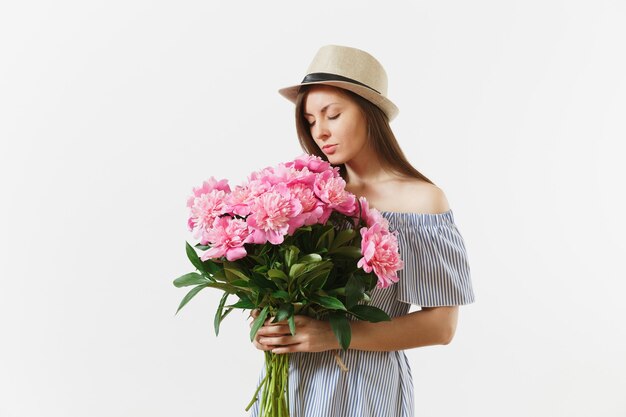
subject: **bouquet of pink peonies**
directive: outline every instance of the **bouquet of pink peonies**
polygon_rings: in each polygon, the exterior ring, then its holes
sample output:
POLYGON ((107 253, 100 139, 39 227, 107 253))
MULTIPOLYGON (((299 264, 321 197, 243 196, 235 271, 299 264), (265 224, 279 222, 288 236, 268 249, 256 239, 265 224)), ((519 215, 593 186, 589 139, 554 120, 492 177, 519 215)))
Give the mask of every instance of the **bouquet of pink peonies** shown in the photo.
MULTIPOLYGON (((349 348, 351 336, 349 317, 374 322, 391 319, 384 311, 368 304, 370 291, 375 287, 384 288, 398 280, 397 273, 403 266, 398 251, 396 235, 390 232, 386 219, 363 198, 358 199, 346 190, 338 169, 318 157, 303 154, 293 161, 252 173, 246 183, 231 189, 226 180, 210 179, 194 190, 187 203, 190 210, 188 226, 199 243, 193 247, 186 243, 187 255, 197 271, 183 275, 173 281, 176 287, 193 286, 180 303, 177 312, 203 288, 216 288, 224 291, 215 315, 214 324, 216 336, 223 318, 234 309, 259 309, 260 313, 252 323, 250 334, 251 341, 268 317, 273 317, 273 322, 287 320, 292 335, 296 332, 294 315, 303 314, 319 319, 327 319, 343 350, 349 348), (226 305, 229 297, 237 298, 236 302, 226 305)), ((260 409, 263 416, 290 414, 287 401, 288 355, 265 352, 266 373, 246 411, 256 402, 259 390, 263 388, 260 409)))

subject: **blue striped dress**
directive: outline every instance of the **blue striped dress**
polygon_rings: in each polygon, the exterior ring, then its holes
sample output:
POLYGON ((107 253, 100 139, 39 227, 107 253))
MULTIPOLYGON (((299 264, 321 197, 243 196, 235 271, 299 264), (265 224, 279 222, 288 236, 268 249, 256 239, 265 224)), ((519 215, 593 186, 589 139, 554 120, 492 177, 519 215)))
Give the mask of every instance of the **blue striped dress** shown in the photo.
MULTIPOLYGON (((414 395, 410 366, 404 351, 365 351, 349 349, 339 354, 349 371, 345 372, 340 369, 334 357, 335 351, 290 353, 289 387, 290 417, 397 417, 412 417, 414 413, 414 395)), ((399 274, 399 282, 385 289, 374 289, 371 293, 371 304, 383 309, 392 317, 407 315, 411 304, 427 307, 461 305, 473 302, 474 298, 467 255, 463 239, 454 221, 452 210, 437 214, 388 212, 381 213, 389 222, 391 231, 397 230, 400 253, 405 266, 399 274)), ((258 400, 253 407, 250 417, 258 416, 258 400)), ((263 367, 259 381, 264 375, 263 367)))

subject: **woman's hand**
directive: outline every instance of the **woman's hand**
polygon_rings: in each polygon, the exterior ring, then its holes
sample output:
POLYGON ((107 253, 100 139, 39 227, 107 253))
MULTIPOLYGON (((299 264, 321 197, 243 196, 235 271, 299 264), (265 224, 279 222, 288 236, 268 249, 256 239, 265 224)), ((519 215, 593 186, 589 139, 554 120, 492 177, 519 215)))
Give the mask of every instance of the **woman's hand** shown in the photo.
MULTIPOLYGON (((277 354, 296 352, 318 352, 335 349, 339 349, 339 344, 332 330, 328 321, 317 320, 303 315, 294 316, 296 326, 296 334, 292 336, 287 321, 272 323, 273 317, 268 318, 263 325, 258 331, 253 343, 257 349, 267 351, 269 350, 277 354)), ((253 310, 251 315, 255 318, 259 315, 259 310, 253 310)))
MULTIPOLYGON (((444 345, 450 343, 454 335, 458 318, 458 306, 443 306, 439 307, 424 307, 420 310, 401 316, 392 318, 392 320, 374 323, 359 320, 350 322, 351 332, 351 338, 350 349, 373 351, 385 351, 404 350, 417 347, 435 345, 444 345)), ((274 318, 269 318, 259 330, 253 344, 259 349, 276 353, 303 352, 317 352, 336 349, 340 348, 328 321, 316 320, 306 316, 295 315, 296 335, 291 336, 287 322, 271 323, 274 318)), ((253 311, 252 316, 257 318, 259 311, 253 311)))

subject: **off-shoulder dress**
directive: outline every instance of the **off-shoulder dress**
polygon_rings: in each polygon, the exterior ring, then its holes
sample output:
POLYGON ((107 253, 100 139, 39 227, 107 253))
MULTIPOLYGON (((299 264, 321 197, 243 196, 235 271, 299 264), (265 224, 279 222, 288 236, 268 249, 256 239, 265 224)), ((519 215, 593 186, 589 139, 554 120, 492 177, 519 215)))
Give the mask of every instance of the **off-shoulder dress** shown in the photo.
MULTIPOLYGON (((342 371, 335 360, 335 351, 290 353, 289 400, 291 417, 410 417, 414 416, 414 393, 410 366, 404 351, 366 351, 349 349, 339 354, 349 371, 342 371)), ((400 254, 405 266, 399 273, 399 282, 385 289, 374 289, 371 293, 371 304, 383 309, 392 317, 407 315, 411 304, 423 307, 465 305, 473 302, 474 298, 467 253, 463 239, 455 223, 452 210, 443 213, 435 214, 392 212, 380 212, 389 221, 390 231, 397 230, 400 254)), ((258 400, 251 410, 251 417, 258 416, 258 400)), ((264 376, 263 367, 260 378, 264 376)))

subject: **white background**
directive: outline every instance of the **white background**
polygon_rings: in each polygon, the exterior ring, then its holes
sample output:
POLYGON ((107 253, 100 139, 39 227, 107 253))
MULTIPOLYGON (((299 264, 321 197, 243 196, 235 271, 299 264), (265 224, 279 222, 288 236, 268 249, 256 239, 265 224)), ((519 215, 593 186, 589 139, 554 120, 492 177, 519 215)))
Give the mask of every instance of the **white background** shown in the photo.
POLYGON ((176 316, 174 312, 186 290, 173 288, 172 280, 192 269, 185 256, 187 196, 210 175, 239 183, 251 171, 300 155, 295 133, 292 104, 277 94, 277 88, 299 82, 318 47, 331 43, 364 48, 383 62, 390 79, 389 96, 402 110, 392 126, 411 162, 446 192, 468 249, 477 302, 462 308, 456 337, 451 345, 408 350, 414 374, 417 416, 626 416, 625 244, 623 142, 626 138, 626 4, 622 1, 428 1, 387 4, 361 1, 273 2, 127 1, 2 2, 0 17, 0 417, 53 416, 240 416, 255 387, 263 356, 248 342, 248 323, 241 312, 229 315, 216 339, 211 320, 220 294, 205 290, 176 316))

